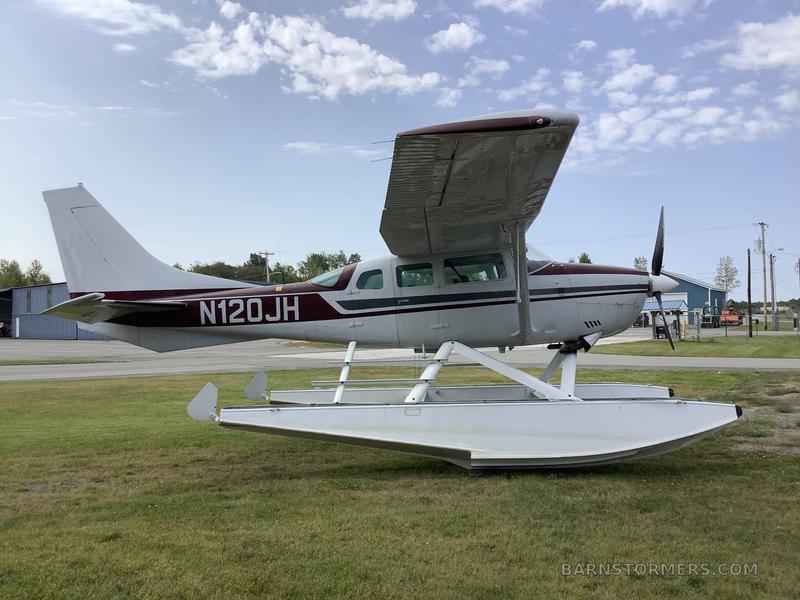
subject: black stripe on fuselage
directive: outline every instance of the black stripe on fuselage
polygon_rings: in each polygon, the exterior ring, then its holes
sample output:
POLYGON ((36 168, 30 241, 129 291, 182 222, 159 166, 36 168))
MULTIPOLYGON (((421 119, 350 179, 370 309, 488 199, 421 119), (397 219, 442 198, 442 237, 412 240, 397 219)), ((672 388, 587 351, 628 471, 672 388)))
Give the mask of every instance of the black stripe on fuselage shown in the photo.
MULTIPOLYGON (((514 298, 516 294, 515 290, 441 294, 356 300, 347 300, 337 301, 338 306, 346 310, 364 310, 386 308, 405 308, 411 306, 434 304, 442 304, 514 298)), ((619 293, 644 292, 649 291, 649 286, 638 284, 622 284, 620 285, 569 287, 557 288, 541 288, 529 290, 532 302, 538 301, 597 296, 619 293), (541 296, 554 296, 551 298, 541 298, 541 296), (583 296, 575 294, 587 294, 583 296)))

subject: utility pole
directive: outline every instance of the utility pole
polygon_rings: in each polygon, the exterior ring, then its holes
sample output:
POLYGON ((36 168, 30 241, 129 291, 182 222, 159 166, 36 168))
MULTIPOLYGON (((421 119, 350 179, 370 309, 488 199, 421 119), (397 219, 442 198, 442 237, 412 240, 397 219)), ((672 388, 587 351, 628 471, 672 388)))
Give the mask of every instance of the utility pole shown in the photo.
POLYGON ((748 337, 753 338, 752 310, 751 295, 751 252, 749 248, 747 250, 747 266, 748 270, 747 277, 747 307, 748 329, 748 337))
POLYGON ((775 254, 770 253, 769 257, 770 263, 770 284, 772 301, 771 305, 773 324, 773 330, 777 330, 779 327, 779 322, 777 312, 776 292, 775 283, 774 267, 776 259, 775 254))
POLYGON ((265 256, 265 282, 269 284, 270 278, 269 257, 276 254, 274 252, 270 252, 265 250, 264 252, 260 252, 259 254, 265 256))
POLYGON ((766 255, 765 230, 768 225, 763 222, 758 222, 757 225, 759 225, 761 229, 761 235, 759 244, 762 257, 763 290, 764 294, 763 315, 764 325, 764 329, 768 330, 767 319, 767 278, 766 255))

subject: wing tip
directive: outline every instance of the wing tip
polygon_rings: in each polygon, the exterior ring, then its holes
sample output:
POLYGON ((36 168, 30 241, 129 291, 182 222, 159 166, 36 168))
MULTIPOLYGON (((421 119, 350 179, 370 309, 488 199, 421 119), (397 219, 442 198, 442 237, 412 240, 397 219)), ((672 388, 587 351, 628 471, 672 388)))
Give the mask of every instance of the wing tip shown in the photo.
POLYGON ((428 126, 400 132, 396 137, 405 137, 417 135, 484 133, 520 130, 531 130, 554 126, 568 126, 577 127, 579 120, 578 115, 565 111, 546 108, 511 111, 482 115, 451 122, 428 126))

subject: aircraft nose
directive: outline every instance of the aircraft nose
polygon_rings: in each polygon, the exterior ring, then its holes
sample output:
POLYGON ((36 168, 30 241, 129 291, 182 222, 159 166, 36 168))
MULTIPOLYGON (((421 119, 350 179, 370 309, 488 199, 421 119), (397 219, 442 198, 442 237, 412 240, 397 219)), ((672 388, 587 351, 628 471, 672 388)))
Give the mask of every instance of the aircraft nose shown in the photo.
POLYGON ((656 292, 665 293, 669 292, 675 288, 678 284, 674 279, 664 275, 651 275, 650 292, 651 295, 656 292))

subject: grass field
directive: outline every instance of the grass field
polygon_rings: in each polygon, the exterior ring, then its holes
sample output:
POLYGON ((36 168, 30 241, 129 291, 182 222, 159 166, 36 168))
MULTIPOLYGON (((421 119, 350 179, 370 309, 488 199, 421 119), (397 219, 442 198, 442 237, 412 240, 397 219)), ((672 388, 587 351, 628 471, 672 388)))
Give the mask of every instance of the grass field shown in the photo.
POLYGON ((666 340, 650 340, 626 343, 602 345, 593 348, 592 353, 657 356, 693 356, 761 358, 800 358, 800 341, 794 336, 769 336, 763 335, 750 338, 744 336, 714 337, 705 338, 698 341, 690 338, 676 343, 676 351, 672 350, 666 340))
MULTIPOLYGON (((436 460, 229 430, 188 420, 184 404, 211 378, 221 389, 221 405, 242 404, 241 391, 249 377, 243 374, 0 384, 0 460, 0 598, 178 597, 522 597, 587 596, 603 598, 697 597, 754 598, 797 597, 800 524, 800 373, 763 373, 580 371, 581 380, 633 381, 672 385, 678 395, 734 401, 745 407, 745 417, 721 433, 680 452, 642 462, 586 470, 470 477, 461 469, 436 460), (756 575, 678 575, 562 576, 562 563, 710 563, 758 563, 756 575)), ((271 388, 288 388, 335 376, 336 369, 270 373, 271 388)), ((443 381, 497 381, 483 369, 455 367, 443 371, 443 381)), ((410 376, 411 369, 361 368, 351 376, 410 376)))

